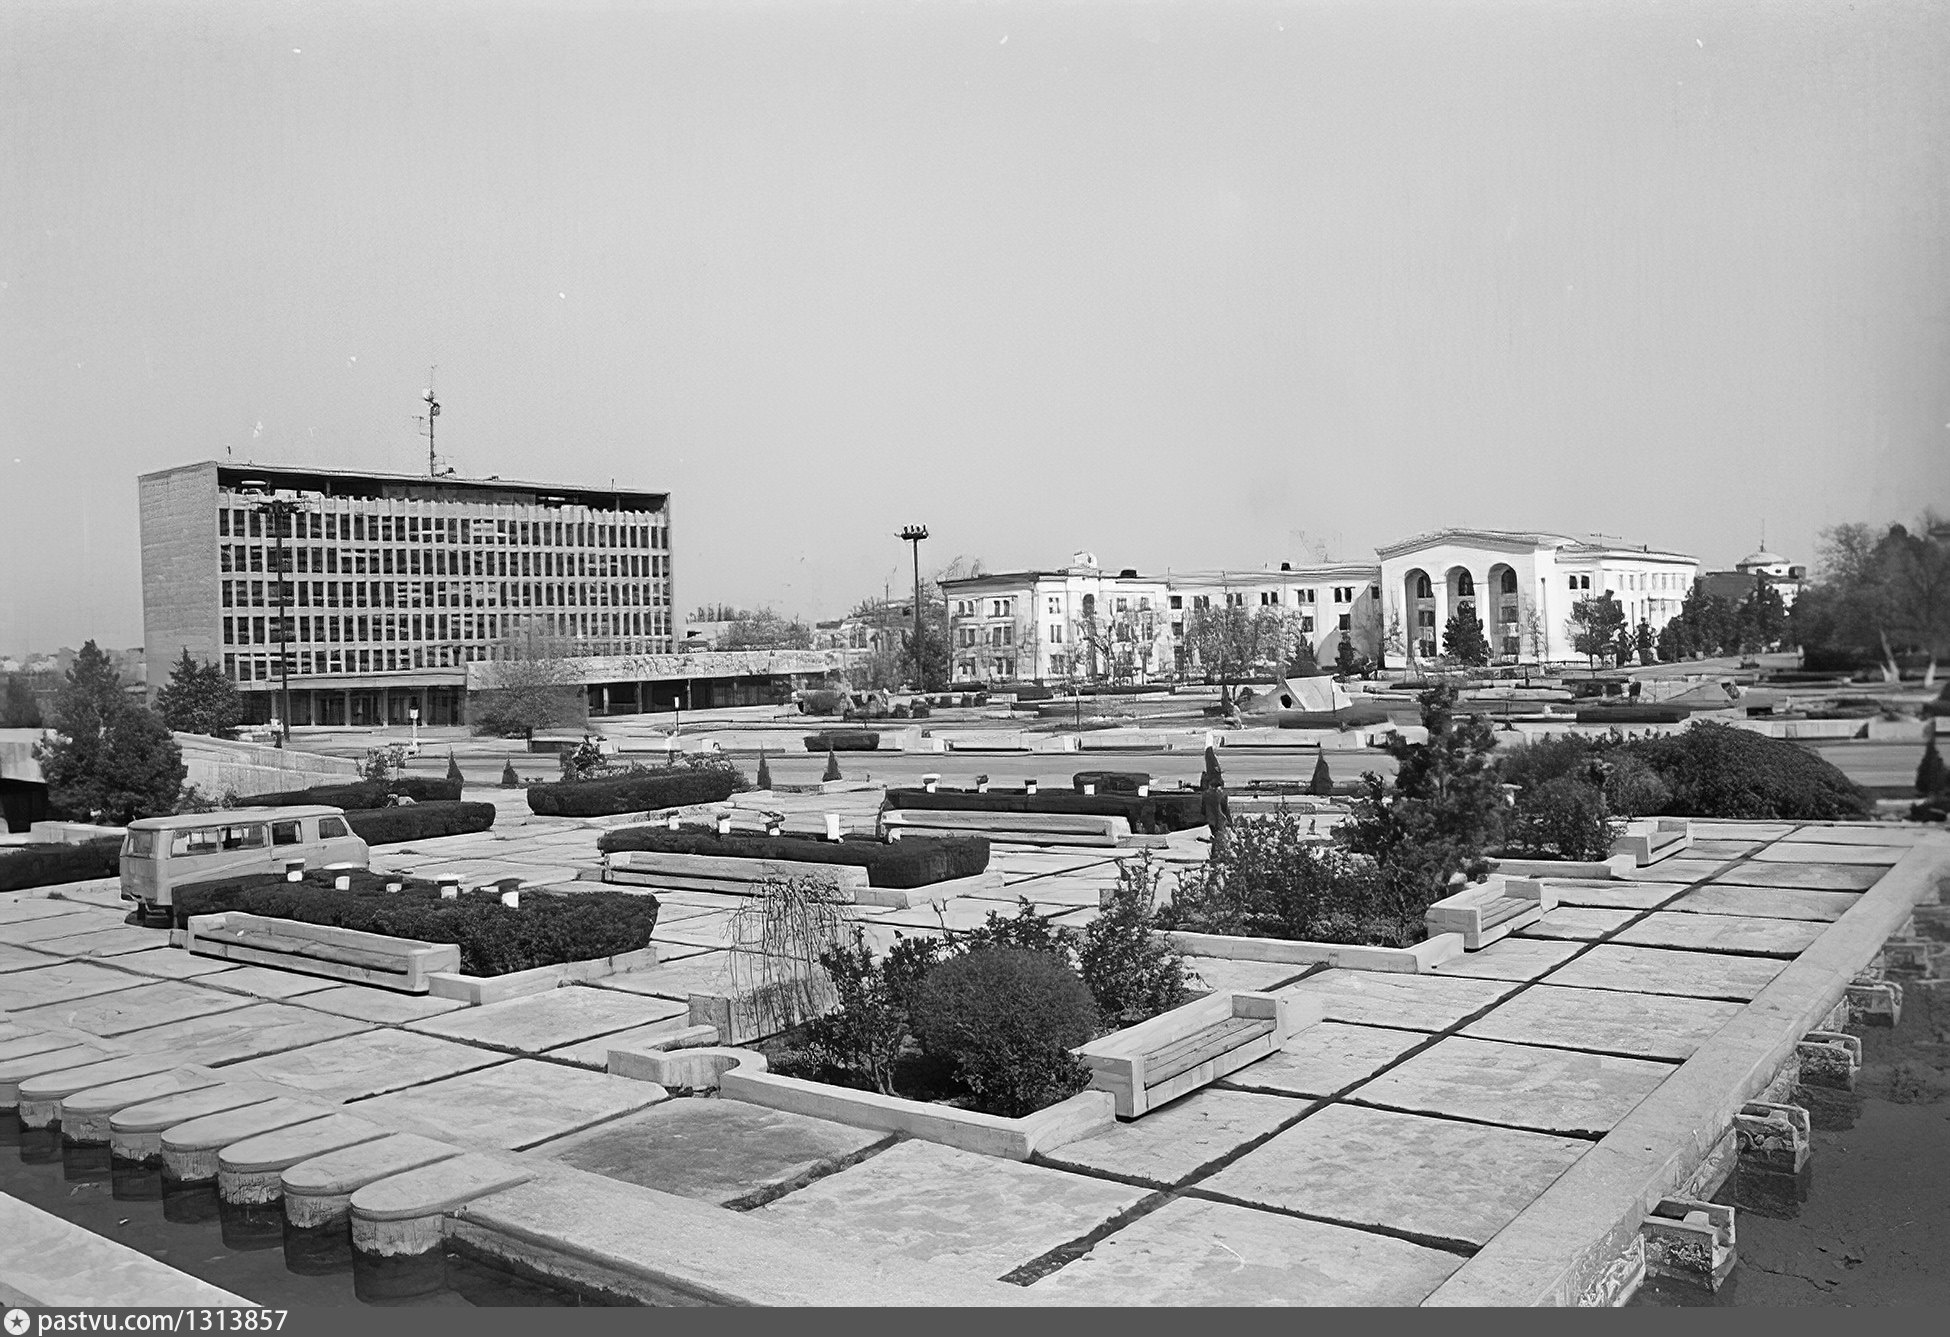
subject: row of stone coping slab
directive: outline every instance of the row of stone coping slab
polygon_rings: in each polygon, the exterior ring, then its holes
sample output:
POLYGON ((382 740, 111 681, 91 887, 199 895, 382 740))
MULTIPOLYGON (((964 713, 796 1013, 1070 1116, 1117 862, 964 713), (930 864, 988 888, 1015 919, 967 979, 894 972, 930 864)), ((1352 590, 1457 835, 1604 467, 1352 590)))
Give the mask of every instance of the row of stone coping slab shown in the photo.
MULTIPOLYGON (((477 1195, 444 1211, 438 1221, 446 1242, 524 1273, 645 1304, 792 1307, 924 1306, 1021 1307, 1039 1303, 1027 1289, 914 1257, 859 1250, 784 1224, 550 1162, 537 1161, 522 1183, 477 1195)), ((441 1187, 430 1172, 419 1186, 397 1181, 354 1196, 354 1248, 408 1241, 440 1243, 426 1225, 408 1227, 406 1189, 421 1191, 423 1204, 441 1187)), ((456 1161, 444 1163, 454 1175, 461 1167, 456 1161)))
POLYGON ((979 896, 1003 890, 1002 872, 993 870, 914 888, 877 887, 870 884, 868 870, 861 866, 769 859, 628 850, 605 855, 603 882, 632 882, 659 890, 704 890, 736 895, 756 895, 769 878, 808 877, 824 881, 855 904, 898 909, 941 903, 959 896, 979 896))
POLYGON ((1301 965, 1323 964, 1335 968, 1401 973, 1425 973, 1464 954, 1464 936, 1459 933, 1440 933, 1408 948, 1396 948, 1255 937, 1208 934, 1174 930, 1158 932, 1187 956, 1301 965))
POLYGON ((564 985, 655 967, 659 962, 655 944, 606 957, 539 967, 484 978, 458 972, 431 972, 427 977, 431 996, 478 1006, 549 991, 564 985))
POLYGON ((1851 981, 1919 902, 1935 895, 1937 879, 1950 871, 1950 835, 1933 833, 1919 841, 1835 923, 1604 1137, 1423 1302, 1432 1306, 1527 1306, 1609 1302, 1601 1285, 1611 1261, 1629 1252, 1645 1216, 1663 1199, 1682 1196, 1747 1102, 1763 1099, 1810 1032, 1823 1030, 1851 981))
POLYGON ((0 1193, 0 1303, 10 1307, 95 1308, 106 1306, 186 1308, 260 1307, 253 1302, 180 1271, 113 1239, 108 1239, 25 1202, 0 1193))
POLYGON ((1491 872, 1516 877, 1585 880, 1613 880, 1630 879, 1639 864, 1632 852, 1613 854, 1603 861, 1537 860, 1494 858, 1487 861, 1491 872))
POLYGON ((1089 1089, 1030 1116, 1011 1118, 770 1074, 764 1055, 752 1050, 715 1046, 671 1051, 610 1050, 607 1068, 610 1074, 676 1089, 717 1090, 722 1097, 874 1131, 893 1132, 979 1154, 1017 1161, 1111 1129, 1115 1122, 1115 1100, 1109 1091, 1089 1089))

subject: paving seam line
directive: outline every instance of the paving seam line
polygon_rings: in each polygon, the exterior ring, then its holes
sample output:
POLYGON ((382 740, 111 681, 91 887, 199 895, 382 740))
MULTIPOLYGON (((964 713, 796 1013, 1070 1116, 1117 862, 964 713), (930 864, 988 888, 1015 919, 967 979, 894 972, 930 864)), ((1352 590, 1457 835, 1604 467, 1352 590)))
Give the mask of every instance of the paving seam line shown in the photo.
POLYGON ((1581 1285, 1629 1243, 1645 1210, 1683 1183, 1723 1134, 1734 1113, 1773 1079, 1801 1039, 1845 992, 1847 983, 1934 888, 1936 879, 1950 864, 1950 842, 1932 834, 1919 842, 1814 943, 1606 1136, 1503 1229, 1476 1258, 1442 1284, 1424 1303, 1431 1305, 1529 1305, 1575 1303, 1581 1285))
POLYGON ((1280 1205, 1252 1201, 1215 1190, 1195 1186, 1173 1192, 1175 1196, 1239 1207, 1272 1215, 1342 1228, 1403 1242, 1466 1258, 1473 1257, 1482 1246, 1467 1240, 1406 1230, 1371 1222, 1358 1222, 1280 1205))

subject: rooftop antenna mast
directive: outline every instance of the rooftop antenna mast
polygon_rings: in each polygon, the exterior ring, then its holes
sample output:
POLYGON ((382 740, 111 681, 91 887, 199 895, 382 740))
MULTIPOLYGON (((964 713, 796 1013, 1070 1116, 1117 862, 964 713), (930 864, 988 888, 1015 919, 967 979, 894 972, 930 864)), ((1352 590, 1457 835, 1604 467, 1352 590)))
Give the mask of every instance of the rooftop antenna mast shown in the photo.
POLYGON ((450 476, 455 472, 451 466, 443 469, 439 466, 435 450, 435 421, 442 411, 433 387, 434 374, 437 370, 437 364, 430 368, 428 386, 423 393, 422 398, 427 407, 425 415, 416 417, 416 422, 424 422, 428 445, 428 466, 430 478, 450 476))

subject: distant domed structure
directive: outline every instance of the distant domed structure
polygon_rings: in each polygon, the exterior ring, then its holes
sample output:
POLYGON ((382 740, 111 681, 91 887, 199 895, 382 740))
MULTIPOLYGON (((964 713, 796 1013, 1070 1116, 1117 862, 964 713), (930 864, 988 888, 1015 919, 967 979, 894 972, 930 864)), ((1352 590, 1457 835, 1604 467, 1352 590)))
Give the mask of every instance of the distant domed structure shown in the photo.
POLYGON ((1786 574, 1788 559, 1763 548, 1740 560, 1736 565, 1736 569, 1744 571, 1766 570, 1771 574, 1786 574), (1783 568, 1777 572, 1771 569, 1776 567, 1783 568))

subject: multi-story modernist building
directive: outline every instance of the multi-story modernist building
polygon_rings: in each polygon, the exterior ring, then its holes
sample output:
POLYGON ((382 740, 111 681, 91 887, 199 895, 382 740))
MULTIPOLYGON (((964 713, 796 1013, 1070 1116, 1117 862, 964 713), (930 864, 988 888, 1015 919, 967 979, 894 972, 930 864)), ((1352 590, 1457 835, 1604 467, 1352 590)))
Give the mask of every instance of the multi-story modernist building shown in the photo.
POLYGON ((1077 552, 1069 566, 1056 570, 1005 572, 940 582, 948 606, 951 674, 957 680, 1014 680, 1061 681, 1073 678, 1146 681, 1171 675, 1173 664, 1168 615, 1169 584, 1162 578, 1142 576, 1134 569, 1105 573, 1091 553, 1077 552))
POLYGON ((1578 659, 1569 622, 1574 604, 1610 591, 1622 604, 1628 628, 1645 621, 1655 634, 1677 613, 1700 571, 1695 558, 1606 540, 1586 541, 1557 534, 1473 529, 1443 529, 1379 548, 1382 621, 1391 652, 1429 659, 1440 653, 1442 632, 1452 614, 1466 609, 1481 621, 1495 657, 1532 662, 1578 659))
POLYGON ((203 462, 143 475, 139 480, 147 678, 152 698, 184 647, 197 659, 219 663, 244 696, 252 721, 272 719, 282 671, 289 676, 291 725, 404 724, 414 710, 425 724, 460 724, 469 663, 504 658, 523 640, 540 641, 562 656, 643 657, 673 652, 670 498, 664 493, 486 480, 203 462))
POLYGON ((1297 566, 1283 561, 1278 570, 1173 571, 1168 575, 1170 620, 1176 666, 1187 673, 1198 668, 1196 651, 1187 632, 1188 621, 1204 608, 1242 607, 1253 613, 1263 608, 1284 616, 1291 635, 1305 638, 1323 667, 1334 663, 1343 633, 1357 653, 1372 660, 1380 649, 1378 569, 1371 563, 1326 563, 1297 566))

